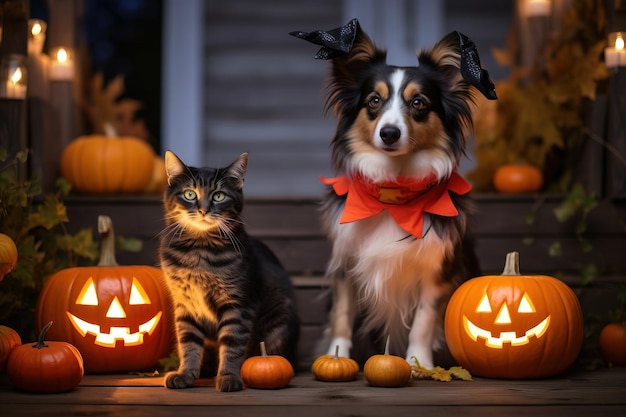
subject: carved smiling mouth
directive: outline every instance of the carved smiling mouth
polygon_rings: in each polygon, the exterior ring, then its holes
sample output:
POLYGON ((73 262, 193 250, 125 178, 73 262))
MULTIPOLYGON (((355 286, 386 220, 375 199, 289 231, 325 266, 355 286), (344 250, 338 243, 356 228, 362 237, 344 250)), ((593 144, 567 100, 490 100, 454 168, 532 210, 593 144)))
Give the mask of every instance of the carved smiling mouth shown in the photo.
POLYGON ((540 338, 545 334, 550 322, 550 315, 537 325, 526 331, 523 336, 517 336, 516 332, 501 332, 499 337, 494 337, 490 331, 481 328, 472 323, 464 314, 463 319, 463 324, 467 334, 475 341, 479 338, 484 339, 486 346, 494 348, 502 348, 503 344, 507 343, 513 346, 520 346, 529 343, 529 339, 532 337, 540 338))
POLYGON ((96 338, 94 344, 105 347, 116 347, 116 340, 123 340, 125 346, 129 346, 142 345, 144 334, 152 334, 156 328, 163 313, 159 312, 153 317, 144 323, 139 325, 137 332, 131 333, 129 327, 111 327, 109 333, 101 333, 100 326, 80 319, 68 312, 67 314, 75 329, 84 337, 88 334, 93 334, 96 338))

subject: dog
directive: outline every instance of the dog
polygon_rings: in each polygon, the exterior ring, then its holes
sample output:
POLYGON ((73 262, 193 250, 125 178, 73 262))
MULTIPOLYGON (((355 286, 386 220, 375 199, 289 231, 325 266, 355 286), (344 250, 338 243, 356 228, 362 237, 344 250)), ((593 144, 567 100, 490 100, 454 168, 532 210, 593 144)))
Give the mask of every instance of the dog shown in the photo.
POLYGON ((326 274, 332 281, 332 303, 326 350, 332 355, 338 345, 340 356, 349 356, 353 346, 354 326, 359 316, 363 332, 391 339, 392 352, 414 364, 415 359, 425 368, 434 368, 433 352, 445 347, 443 317, 449 297, 463 281, 480 273, 472 242, 469 219, 473 210, 469 184, 456 171, 472 129, 472 104, 477 89, 490 99, 497 99, 494 86, 487 71, 481 68, 476 47, 468 37, 458 32, 451 32, 430 49, 418 52, 416 67, 399 67, 386 64, 386 52, 378 48, 353 18, 346 26, 328 31, 292 32, 293 36, 321 45, 316 58, 333 60, 326 90, 325 113, 332 112, 337 120, 336 132, 331 144, 332 164, 338 177, 322 180, 329 188, 321 206, 323 226, 333 246, 326 274))

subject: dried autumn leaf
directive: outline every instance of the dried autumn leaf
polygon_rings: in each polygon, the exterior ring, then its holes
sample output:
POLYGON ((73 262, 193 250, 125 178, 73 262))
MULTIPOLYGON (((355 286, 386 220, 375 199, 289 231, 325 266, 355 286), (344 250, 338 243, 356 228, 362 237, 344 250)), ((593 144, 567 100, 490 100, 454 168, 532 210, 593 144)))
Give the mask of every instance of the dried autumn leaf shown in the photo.
POLYGON ((411 357, 416 364, 411 366, 412 371, 411 375, 413 379, 430 379, 443 382, 449 382, 453 379, 468 381, 472 381, 471 373, 460 366, 455 366, 448 369, 438 366, 432 369, 429 369, 422 367, 416 357, 411 357))
POLYGON ((472 377, 468 370, 465 369, 459 366, 454 366, 449 369, 449 371, 453 377, 453 378, 466 381, 472 381, 472 377))

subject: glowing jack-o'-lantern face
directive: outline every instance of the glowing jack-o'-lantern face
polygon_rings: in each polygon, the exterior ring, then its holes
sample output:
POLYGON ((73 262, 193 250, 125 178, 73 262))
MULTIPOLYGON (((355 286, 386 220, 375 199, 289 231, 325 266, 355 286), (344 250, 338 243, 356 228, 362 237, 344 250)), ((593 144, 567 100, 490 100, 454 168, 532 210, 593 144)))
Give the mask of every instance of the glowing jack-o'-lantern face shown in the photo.
MULTIPOLYGON (((463 315, 463 325, 467 334, 476 342, 479 338, 484 339, 486 346, 493 348, 502 348, 505 343, 514 346, 523 346, 530 342, 531 338, 539 338, 543 336, 549 327, 550 319, 550 314, 534 326, 525 330, 521 335, 516 329, 517 326, 511 327, 513 325, 507 302, 503 302, 498 310, 493 322, 495 330, 490 330, 484 329, 476 325, 465 315, 463 315), (495 332, 499 336, 494 336, 495 332)), ((528 293, 524 293, 516 311, 518 317, 537 313, 528 293)), ((492 315, 494 312, 488 297, 485 293, 476 309, 476 313, 482 313, 492 315)))
POLYGON ((169 355, 172 349, 173 337, 172 329, 173 321, 171 301, 165 285, 163 274, 159 269, 147 266, 100 266, 71 268, 60 271, 52 276, 45 285, 40 297, 37 314, 38 324, 42 325, 51 320, 55 323, 47 334, 48 339, 66 341, 77 347, 83 356, 86 372, 97 373, 140 371, 155 366, 158 360, 169 355))
MULTIPOLYGON (((163 312, 159 310, 153 317, 137 326, 137 331, 131 332, 130 327, 118 326, 111 326, 109 332, 103 332, 100 325, 83 320, 68 311, 67 314, 71 322, 79 333, 84 336, 89 333, 95 336, 95 344, 100 346, 109 347, 115 347, 118 340, 122 340, 125 346, 133 346, 142 344, 144 334, 152 334, 157 327, 163 312)), ((100 304, 93 278, 89 278, 76 299, 76 305, 93 306, 97 306, 100 304)), ((137 279, 133 277, 128 303, 128 307, 151 304, 150 298, 137 279)), ((127 319, 127 314, 117 295, 115 295, 106 311, 105 317, 108 319, 127 319)))
MULTIPOLYGON (((558 279, 547 276, 520 276, 515 256, 515 268, 506 268, 503 275, 477 277, 466 282, 455 291, 448 304, 445 317, 445 333, 450 353, 459 364, 478 376, 505 378, 533 378, 551 376, 563 371, 573 363, 581 348, 583 335, 583 324, 582 313, 577 298, 571 289, 558 279)), ((511 262, 507 255, 507 265, 511 262)))

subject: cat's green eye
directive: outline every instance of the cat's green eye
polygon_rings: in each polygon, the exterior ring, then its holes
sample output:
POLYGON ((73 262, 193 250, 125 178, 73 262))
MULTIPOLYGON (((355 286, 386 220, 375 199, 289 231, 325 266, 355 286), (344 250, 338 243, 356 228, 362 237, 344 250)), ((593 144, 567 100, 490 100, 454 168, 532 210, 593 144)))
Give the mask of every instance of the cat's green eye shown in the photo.
POLYGON ((188 189, 183 192, 183 196, 186 200, 191 201, 196 199, 197 197, 197 195, 195 191, 188 189))
POLYGON ((212 197, 213 201, 217 202, 221 202, 222 201, 226 198, 226 194, 222 192, 218 191, 219 192, 215 192, 212 197))

